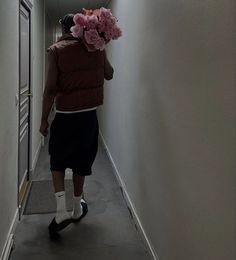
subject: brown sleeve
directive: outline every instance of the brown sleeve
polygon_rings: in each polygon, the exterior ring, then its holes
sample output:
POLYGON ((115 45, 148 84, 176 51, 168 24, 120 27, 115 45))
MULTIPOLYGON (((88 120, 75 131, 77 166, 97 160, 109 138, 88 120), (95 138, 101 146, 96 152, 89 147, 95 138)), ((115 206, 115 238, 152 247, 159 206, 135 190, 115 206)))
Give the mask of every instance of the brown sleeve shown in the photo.
POLYGON ((55 97, 58 91, 58 73, 59 75, 57 60, 56 52, 52 48, 48 48, 50 49, 47 49, 48 55, 48 64, 47 75, 44 92, 44 96, 49 97, 55 97))
POLYGON ((109 61, 107 58, 106 52, 104 51, 105 60, 104 69, 104 78, 107 80, 111 80, 113 77, 114 70, 109 61))

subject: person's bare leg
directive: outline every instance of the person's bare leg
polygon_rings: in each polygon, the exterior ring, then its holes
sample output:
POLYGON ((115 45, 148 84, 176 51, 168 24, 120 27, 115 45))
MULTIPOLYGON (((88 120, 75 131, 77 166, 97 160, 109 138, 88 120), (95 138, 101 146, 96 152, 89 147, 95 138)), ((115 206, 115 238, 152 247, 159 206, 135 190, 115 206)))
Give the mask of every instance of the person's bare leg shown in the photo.
POLYGON ((82 195, 83 193, 83 189, 85 178, 85 176, 81 176, 75 173, 73 173, 73 178, 74 192, 74 196, 78 197, 82 195))
POLYGON ((54 189, 55 193, 57 192, 64 191, 65 189, 64 182, 65 172, 57 171, 52 171, 52 175, 53 179, 54 189))

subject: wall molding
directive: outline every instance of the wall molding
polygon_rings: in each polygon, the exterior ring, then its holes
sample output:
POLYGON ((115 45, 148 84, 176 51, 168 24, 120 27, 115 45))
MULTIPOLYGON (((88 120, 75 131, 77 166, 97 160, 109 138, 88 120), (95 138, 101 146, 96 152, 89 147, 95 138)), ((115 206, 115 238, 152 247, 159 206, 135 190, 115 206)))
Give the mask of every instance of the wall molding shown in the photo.
POLYGON ((13 246, 14 240, 14 235, 16 227, 19 221, 18 217, 19 213, 19 212, 18 208, 17 208, 10 227, 8 232, 6 241, 2 251, 0 259, 3 260, 8 260, 9 257, 13 246))
POLYGON ((154 259, 152 260, 160 260, 151 243, 148 238, 145 231, 139 218, 136 210, 131 200, 126 186, 123 180, 122 179, 117 167, 114 161, 110 151, 104 137, 103 136, 101 131, 99 131, 99 134, 101 138, 105 149, 109 159, 111 163, 114 170, 115 175, 118 181, 123 193, 124 198, 127 204, 128 208, 131 212, 134 222, 134 223, 137 228, 138 232, 141 236, 149 251, 150 256, 154 259))

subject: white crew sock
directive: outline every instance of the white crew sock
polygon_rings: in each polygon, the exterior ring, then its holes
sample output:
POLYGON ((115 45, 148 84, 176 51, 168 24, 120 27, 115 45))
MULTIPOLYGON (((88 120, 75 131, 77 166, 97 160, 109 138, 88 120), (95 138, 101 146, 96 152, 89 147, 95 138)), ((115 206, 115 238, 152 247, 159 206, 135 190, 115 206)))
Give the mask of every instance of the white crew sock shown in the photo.
POLYGON ((79 218, 82 214, 82 207, 81 203, 82 195, 80 196, 73 196, 73 205, 72 218, 76 219, 79 218))
POLYGON ((57 210, 55 219, 57 224, 61 223, 63 220, 71 218, 70 217, 70 216, 66 209, 65 192, 66 191, 62 191, 55 193, 55 194, 57 206, 57 210))

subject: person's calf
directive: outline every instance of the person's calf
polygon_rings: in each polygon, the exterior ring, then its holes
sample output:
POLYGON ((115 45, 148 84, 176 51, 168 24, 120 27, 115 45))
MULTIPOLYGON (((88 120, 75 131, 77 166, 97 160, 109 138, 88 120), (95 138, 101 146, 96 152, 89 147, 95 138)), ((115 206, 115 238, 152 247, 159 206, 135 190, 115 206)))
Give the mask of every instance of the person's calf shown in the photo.
POLYGON ((65 171, 52 171, 52 176, 54 188, 55 193, 58 192, 63 191, 65 190, 64 181, 65 175, 65 171))
POLYGON ((76 197, 80 197, 83 193, 83 188, 85 180, 85 176, 78 175, 77 173, 73 173, 73 180, 74 192, 74 196, 76 197))

